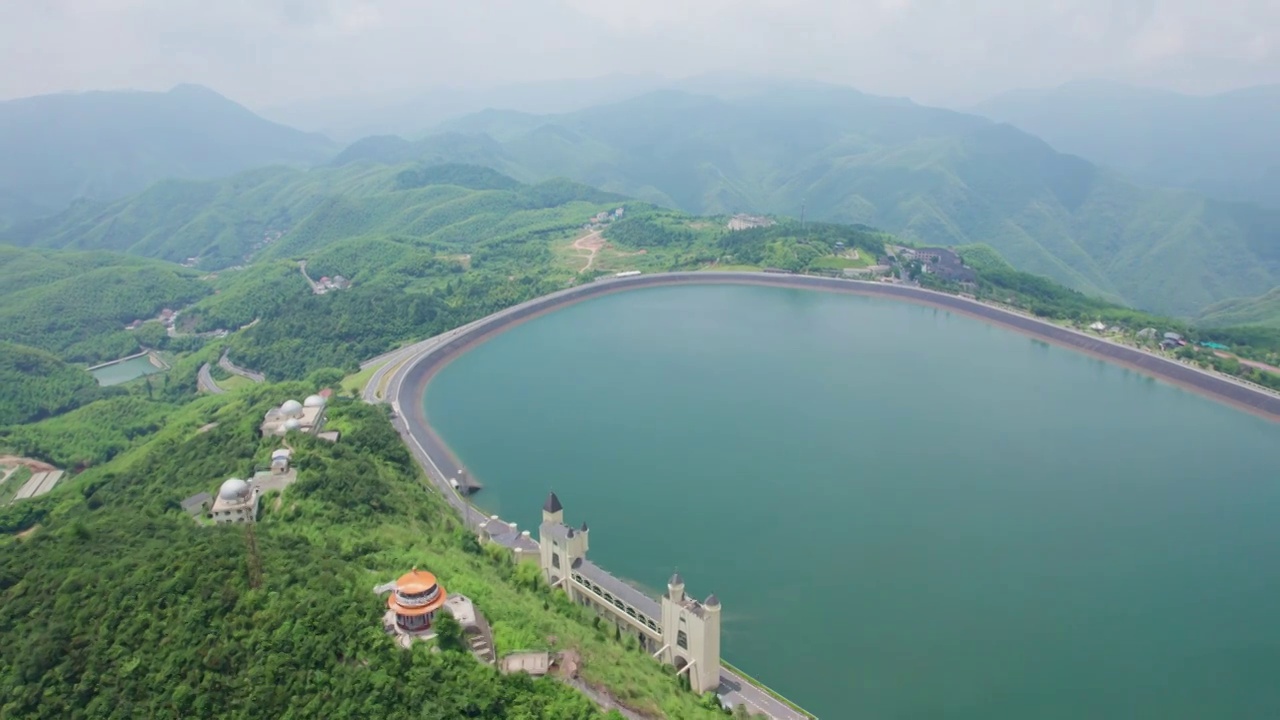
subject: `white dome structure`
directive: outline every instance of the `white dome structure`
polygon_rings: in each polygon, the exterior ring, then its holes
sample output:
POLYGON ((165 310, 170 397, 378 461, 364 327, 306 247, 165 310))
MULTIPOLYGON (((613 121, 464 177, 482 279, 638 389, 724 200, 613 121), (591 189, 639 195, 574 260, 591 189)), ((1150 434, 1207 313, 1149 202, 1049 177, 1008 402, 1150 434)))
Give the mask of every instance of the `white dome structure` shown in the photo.
POLYGON ((283 429, 287 432, 301 429, 301 421, 296 417, 291 417, 283 423, 283 429))
POLYGON ((219 498, 228 501, 239 501, 248 497, 250 491, 250 487, 247 482, 241 479, 232 477, 225 481, 221 486, 219 492, 219 498))
POLYGON ((314 394, 307 397, 303 402, 303 406, 308 408, 315 407, 324 407, 326 403, 325 398, 319 395, 314 394))
POLYGON ((280 410, 282 415, 287 418, 297 418, 301 416, 303 407, 297 400, 289 400, 281 405, 280 410))

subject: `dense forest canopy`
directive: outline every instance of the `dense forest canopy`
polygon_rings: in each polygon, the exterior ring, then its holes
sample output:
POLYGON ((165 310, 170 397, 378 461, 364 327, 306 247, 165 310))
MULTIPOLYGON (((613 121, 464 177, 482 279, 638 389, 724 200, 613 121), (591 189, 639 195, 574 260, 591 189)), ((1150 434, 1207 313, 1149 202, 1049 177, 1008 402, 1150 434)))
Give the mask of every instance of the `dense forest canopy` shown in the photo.
POLYGON ((101 252, 81 253, 29 250, 0 245, 0 272, 7 280, 0 288, 0 341, 23 344, 53 352, 66 360, 89 364, 123 356, 139 350, 138 339, 123 329, 131 321, 155 317, 163 308, 180 309, 213 291, 195 272, 171 264, 101 252))
POLYGON ((0 341, 0 426, 31 422, 72 409, 100 397, 102 393, 95 379, 84 370, 67 364, 47 351, 0 341))
POLYGON ((441 499, 426 491, 406 450, 381 409, 346 399, 331 406, 331 423, 344 431, 336 445, 307 437, 291 438, 300 479, 279 498, 269 494, 251 544, 244 526, 201 526, 180 510, 177 501, 233 475, 244 477, 268 457, 276 442, 257 438, 256 423, 276 398, 307 392, 308 385, 263 386, 238 397, 204 398, 175 411, 149 440, 86 472, 51 495, 0 510, 4 531, 32 530, 25 538, 0 538, 0 625, 9 641, 0 646, 0 715, 17 718, 388 717, 469 718, 599 719, 601 711, 583 696, 555 680, 501 675, 457 647, 436 653, 422 643, 403 651, 381 629, 385 601, 369 590, 415 565, 435 571, 451 592, 468 594, 489 618, 499 650, 570 648, 580 651, 586 681, 607 684, 634 706, 683 718, 720 716, 635 646, 594 629, 583 609, 550 592, 526 566, 515 567, 505 555, 482 550, 441 499), (199 426, 212 420, 219 424, 201 433, 199 426))

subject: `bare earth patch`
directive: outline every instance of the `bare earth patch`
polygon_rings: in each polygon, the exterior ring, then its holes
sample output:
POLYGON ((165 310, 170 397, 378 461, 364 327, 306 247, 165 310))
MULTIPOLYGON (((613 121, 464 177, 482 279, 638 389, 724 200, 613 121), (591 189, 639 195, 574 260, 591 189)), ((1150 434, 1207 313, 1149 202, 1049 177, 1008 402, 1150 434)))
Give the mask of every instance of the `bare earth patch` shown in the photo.
POLYGON ((602 236, 600 231, 596 231, 575 240, 572 246, 575 250, 580 251, 578 257, 586 260, 585 264, 579 271, 580 274, 586 272, 592 268, 595 262, 596 256, 599 252, 606 244, 602 236), (587 254, 580 254, 583 252, 587 254))

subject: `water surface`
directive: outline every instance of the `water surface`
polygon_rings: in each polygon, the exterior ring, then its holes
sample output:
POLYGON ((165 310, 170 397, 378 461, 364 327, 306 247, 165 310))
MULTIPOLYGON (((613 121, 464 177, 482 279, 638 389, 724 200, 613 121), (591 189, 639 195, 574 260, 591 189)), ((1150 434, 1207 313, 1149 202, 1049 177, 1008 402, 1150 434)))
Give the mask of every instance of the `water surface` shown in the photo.
POLYGON ((1278 425, 1125 369, 945 311, 880 299, 765 287, 697 286, 643 289, 592 299, 510 329, 455 360, 432 381, 425 400, 432 423, 484 486, 480 504, 532 530, 548 488, 560 494, 568 522, 592 525, 592 557, 617 574, 658 589, 677 565, 694 595, 718 594, 724 605, 724 656, 824 718, 1280 718, 1280 480, 1277 476, 1278 425))
POLYGON ((137 357, 107 365, 91 371, 92 375, 98 380, 99 385, 105 386, 118 385, 143 376, 158 373, 163 370, 151 362, 148 356, 143 355, 137 357))

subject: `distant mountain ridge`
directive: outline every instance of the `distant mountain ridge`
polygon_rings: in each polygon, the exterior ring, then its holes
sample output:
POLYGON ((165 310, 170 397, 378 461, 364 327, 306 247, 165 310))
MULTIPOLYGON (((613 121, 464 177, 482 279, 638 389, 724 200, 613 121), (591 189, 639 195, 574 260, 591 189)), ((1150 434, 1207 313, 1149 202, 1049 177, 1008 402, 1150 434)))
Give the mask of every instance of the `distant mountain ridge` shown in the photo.
POLYGON ((205 179, 229 175, 255 167, 278 164, 307 165, 327 161, 337 149, 325 138, 266 121, 209 89, 193 85, 180 85, 164 93, 131 91, 46 95, 0 102, 0 224, 59 212, 75 199, 112 200, 140 190, 157 181, 170 178, 205 179))
POLYGON ((557 176, 694 213, 766 212, 875 226, 918 242, 947 244, 988 243, 1020 269, 1146 309, 1188 317, 1227 298, 1262 294, 1280 283, 1280 243, 1274 242, 1271 228, 1280 226, 1280 212, 1248 205, 1219 202, 1189 192, 1140 187, 1081 158, 1056 152, 1049 144, 1018 129, 983 118, 830 86, 772 84, 760 93, 715 97, 664 90, 619 103, 549 117, 492 110, 448 123, 439 134, 417 142, 383 140, 353 144, 334 162, 467 162, 487 165, 525 182, 557 176))
POLYGON ((996 96, 974 107, 975 113, 1011 123, 1042 138, 1060 151, 1077 154, 1101 165, 1115 168, 1144 183, 1192 189, 1225 200, 1256 202, 1280 206, 1280 100, 1280 85, 1259 86, 1202 97, 1105 82, 1073 82, 1050 89, 1013 91, 996 96))

